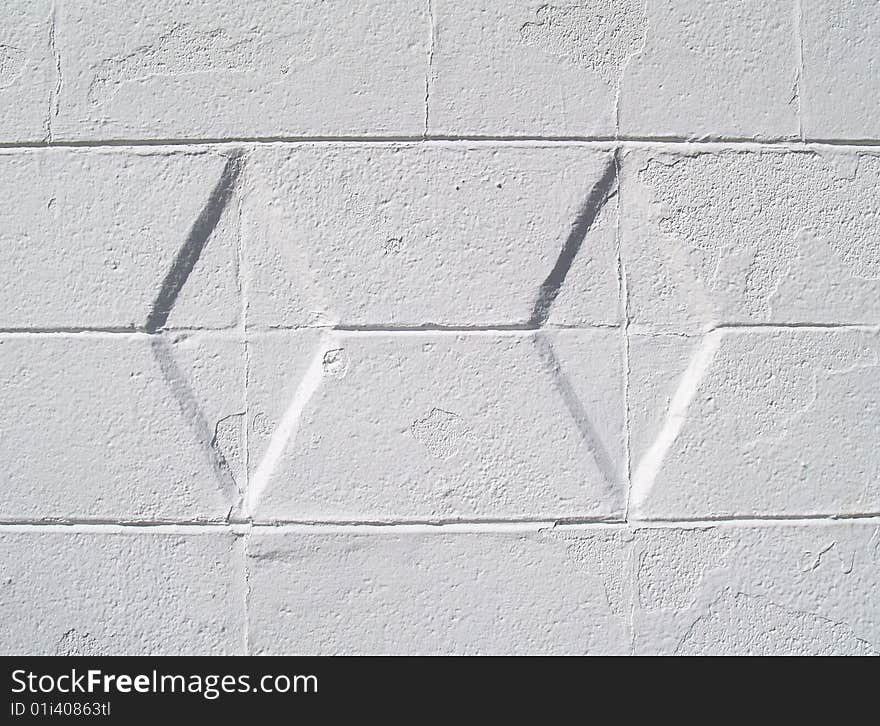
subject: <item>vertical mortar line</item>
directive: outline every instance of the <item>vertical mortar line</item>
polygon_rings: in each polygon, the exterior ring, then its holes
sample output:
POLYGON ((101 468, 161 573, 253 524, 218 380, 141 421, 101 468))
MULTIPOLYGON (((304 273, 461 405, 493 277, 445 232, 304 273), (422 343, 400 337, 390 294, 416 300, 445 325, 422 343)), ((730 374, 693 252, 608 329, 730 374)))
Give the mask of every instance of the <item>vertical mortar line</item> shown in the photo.
POLYGON ((238 221, 237 226, 238 266, 238 285, 240 298, 239 325, 244 352, 243 391, 244 410, 242 440, 243 452, 243 463, 241 501, 243 505, 247 500, 247 496, 249 488, 250 454, 249 448, 250 444, 249 437, 250 422, 249 399, 250 353, 249 334, 247 320, 248 307, 247 292, 247 257, 244 249, 243 228, 243 208, 247 194, 248 178, 248 172, 245 155, 240 182, 237 188, 238 197, 237 202, 238 221))
POLYGON ((245 652, 246 656, 251 654, 250 647, 250 614, 251 592, 249 564, 249 549, 251 534, 251 528, 249 524, 248 530, 245 535, 243 551, 244 596, 244 623, 245 629, 244 634, 245 652))
POLYGON ((428 62, 425 79, 425 98, 424 127, 423 138, 427 138, 429 131, 429 103, 434 60, 435 42, 435 36, 436 32, 434 15, 433 0, 427 0, 427 5, 429 24, 429 45, 428 62))
POLYGON ((623 318, 624 397, 623 401, 624 441, 626 492, 624 514, 624 522, 628 521, 632 481, 630 417, 630 350, 629 327, 629 301, 626 271, 623 259, 623 246, 621 234, 621 209, 623 201, 621 169, 620 162, 621 147, 619 143, 614 150, 614 159, 617 182, 617 206, 616 225, 619 305, 623 318))
MULTIPOLYGON (((240 497, 241 507, 247 500, 250 469, 250 409, 248 399, 248 385, 250 373, 250 350, 248 338, 247 313, 248 309, 247 292, 247 256, 244 249, 243 215, 248 183, 247 152, 241 158, 242 169, 235 190, 238 218, 236 226, 236 238, 238 257, 237 284, 240 301, 238 328, 244 350, 243 391, 244 405, 243 430, 241 434, 243 470, 240 497)), ((240 589, 241 616, 242 628, 241 644, 244 655, 250 655, 250 577, 248 571, 248 546, 250 542, 250 524, 239 536, 240 540, 234 576, 240 589)))
POLYGON ((636 615, 639 603, 638 560, 640 556, 638 549, 638 541, 636 535, 638 530, 625 524, 626 527, 630 527, 630 543, 626 560, 627 579, 629 584, 630 604, 630 655, 635 655, 636 633, 636 615))
MULTIPOLYGON (((246 163, 247 156, 245 155, 240 183, 237 188, 238 196, 238 218, 237 231, 238 253, 238 282, 241 304, 239 321, 244 350, 243 390, 244 406, 242 441, 243 449, 243 483, 241 495, 242 508, 247 501, 250 482, 250 417, 249 394, 250 360, 250 348, 248 322, 247 317, 248 313, 247 284, 248 280, 247 255, 244 247, 243 222, 243 213, 248 191, 249 170, 246 163)), ((242 537, 240 570, 239 575, 242 591, 243 645, 244 655, 250 655, 250 581, 248 563, 248 555, 251 528, 249 523, 242 537)))
MULTIPOLYGON (((617 79, 615 90, 614 103, 614 137, 615 141, 619 141, 620 137, 620 88, 622 81, 622 70, 617 79)), ((615 147, 615 154, 618 148, 615 147)))
POLYGON ((49 21, 48 44, 50 53, 54 62, 55 84, 49 88, 47 113, 45 125, 46 142, 51 144, 53 140, 52 127, 52 118, 57 109, 58 99, 61 86, 61 74, 60 57, 57 51, 56 44, 56 7, 54 1, 50 8, 49 21))
POLYGON ((242 632, 240 642, 244 655, 250 655, 249 626, 249 612, 250 590, 248 566, 248 555, 250 532, 250 524, 243 530, 233 530, 236 541, 234 553, 235 558, 233 570, 235 590, 238 595, 242 616, 242 632))
POLYGON ((801 141, 805 141, 804 125, 803 120, 803 98, 804 56, 803 11, 802 0, 794 0, 795 26, 796 49, 797 59, 797 78, 796 82, 797 104, 798 128, 798 134, 801 141))

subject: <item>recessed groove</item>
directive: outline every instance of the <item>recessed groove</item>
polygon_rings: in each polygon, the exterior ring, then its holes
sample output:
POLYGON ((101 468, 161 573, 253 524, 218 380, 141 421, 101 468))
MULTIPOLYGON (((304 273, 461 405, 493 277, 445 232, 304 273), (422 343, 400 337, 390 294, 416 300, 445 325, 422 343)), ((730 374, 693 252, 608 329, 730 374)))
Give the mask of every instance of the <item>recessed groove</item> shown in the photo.
POLYGON ((830 323, 804 322, 793 322, 791 323, 778 323, 722 324, 714 326, 711 330, 765 329, 796 329, 800 328, 811 329, 876 329, 879 323, 860 323, 852 322, 830 323))
POLYGON ((201 408, 196 395, 187 381, 186 377, 174 358, 174 352, 169 343, 163 336, 151 336, 151 349, 154 358, 183 417, 190 427, 200 448, 206 455, 208 464, 214 475, 220 493, 228 505, 235 506, 240 498, 238 488, 230 466, 220 447, 215 441, 215 432, 201 408))
POLYGON ((792 148, 803 148, 812 145, 864 147, 869 148, 880 147, 880 138, 837 138, 807 137, 803 139, 797 136, 769 138, 710 136, 695 138, 676 136, 584 136, 571 135, 553 136, 527 135, 435 135, 413 134, 407 135, 345 136, 302 135, 253 137, 241 136, 230 137, 85 140, 56 140, 6 141, 0 142, 0 149, 13 149, 148 147, 284 144, 381 144, 396 143, 415 144, 435 142, 460 142, 564 144, 570 143, 600 145, 607 148, 623 145, 719 145, 792 148))
POLYGON ((179 295, 186 283, 221 218, 226 207, 232 196, 242 165, 242 151, 236 150, 229 155, 222 171, 220 178, 214 187, 204 207, 191 228, 185 242, 178 252, 164 279, 144 325, 146 332, 155 333, 165 326, 179 295))
MULTIPOLYGON (((111 336, 151 336, 155 335, 142 326, 135 327, 66 327, 0 328, 0 335, 7 336, 27 335, 40 336, 54 335, 67 336, 88 335, 111 336)), ((178 334, 183 335, 210 332, 208 333, 228 334, 238 331, 238 327, 203 327, 190 326, 181 328, 167 327, 162 330, 162 334, 178 334)))
MULTIPOLYGON (((532 334, 538 331, 570 331, 617 330, 627 327, 631 335, 677 335, 687 337, 699 337, 717 330, 783 330, 798 329, 880 331, 880 323, 854 322, 836 323, 760 323, 722 324, 711 327, 679 330, 633 324, 626 326, 621 323, 547 324, 539 328, 529 324, 507 324, 479 326, 451 326, 430 325, 408 326, 357 325, 323 326, 248 326, 249 333, 262 334, 285 333, 307 331, 335 331, 347 333, 380 334, 410 334, 427 333, 450 334, 514 333, 532 334)), ((73 327, 12 327, 0 328, 0 336, 89 336, 140 336, 155 335, 143 327, 73 327)), ((241 328, 237 325, 222 327, 164 327, 161 334, 170 335, 184 335, 205 333, 228 335, 241 335, 241 328)))
POLYGON ((119 518, 83 517, 62 518, 58 517, 32 518, 12 518, 0 520, 0 528, 9 527, 29 527, 38 528, 51 527, 106 526, 147 529, 157 527, 169 526, 203 528, 225 528, 233 525, 250 524, 239 521, 227 520, 219 515, 215 518, 191 519, 155 518, 147 520, 119 518))
POLYGON ((248 477, 247 496, 243 510, 249 515, 256 511, 262 497, 268 489, 278 462, 281 458, 290 440, 295 436, 306 408, 315 394, 321 387, 324 379, 323 370, 323 359, 325 352, 333 342, 331 332, 316 349, 310 364, 296 386, 280 420, 276 425, 266 445, 262 456, 252 475, 248 477))
POLYGON ((830 330, 876 332, 880 331, 880 323, 861 323, 849 322, 833 323, 793 322, 791 323, 749 323, 719 324, 706 328, 678 329, 648 325, 630 324, 628 328, 628 334, 636 336, 663 336, 702 337, 717 331, 746 331, 750 330, 761 331, 813 330, 820 331, 830 330))
POLYGON ((417 529, 427 532, 483 531, 505 528, 520 528, 534 530, 558 527, 573 527, 629 530, 651 528, 689 528, 723 526, 742 527, 753 526, 762 527, 808 524, 880 524, 880 512, 830 515, 737 515, 716 517, 630 519, 626 522, 621 518, 501 518, 441 520, 407 519, 391 521, 277 520, 254 521, 246 520, 162 520, 148 521, 84 519, 54 520, 18 520, 0 521, 0 532, 47 532, 126 532, 158 533, 169 532, 194 533, 229 532, 240 533, 250 531, 281 532, 288 531, 317 532, 322 530, 391 532, 417 529))
POLYGON ((741 526, 752 524, 758 525, 812 523, 834 523, 861 522, 875 520, 880 524, 880 512, 824 514, 787 515, 781 514, 760 515, 756 514, 732 515, 722 515, 717 517, 669 518, 656 517, 648 518, 630 518, 629 524, 640 527, 649 526, 711 526, 721 524, 727 524, 741 526))
POLYGON ((548 331, 563 330, 618 330, 622 328, 621 323, 586 323, 582 324, 546 324, 539 328, 532 324, 447 325, 415 325, 411 326, 363 325, 355 325, 301 326, 293 325, 247 326, 250 333, 265 334, 308 331, 330 331, 359 334, 417 334, 421 333, 462 334, 497 333, 501 334, 518 333, 532 334, 540 330, 548 331))
POLYGON ((608 163, 601 177, 593 186, 581 207, 562 248, 552 269, 540 286, 529 321, 531 327, 540 328, 547 322, 552 307, 561 290, 567 276, 586 237, 606 203, 616 193, 617 177, 617 161, 615 155, 608 163))
MULTIPOLYGON (((344 332, 402 332, 488 332, 497 331, 501 332, 518 331, 534 331, 538 329, 535 325, 529 323, 515 324, 497 324, 465 326, 428 324, 424 325, 401 326, 371 325, 338 325, 327 328, 316 327, 302 328, 296 329, 311 329, 315 330, 328 329, 344 332)), ((283 329, 274 327, 270 329, 283 329)))
POLYGON ((537 334, 535 338, 536 347, 569 414, 574 422, 581 437, 591 454, 610 496, 615 496, 625 484, 617 463, 605 445, 600 432, 563 369, 552 342, 544 334, 537 334))
POLYGON ((681 375, 677 386, 669 401, 662 424, 651 445, 642 455, 631 476, 627 505, 627 517, 632 511, 637 517, 639 509, 646 505, 654 487, 656 480, 664 465, 668 453, 688 418, 688 411, 712 366, 721 344, 722 336, 719 331, 714 331, 702 337, 698 345, 692 354, 688 365, 681 375))
POLYGON ((79 327, 72 326, 68 327, 8 327, 0 328, 0 335, 61 335, 98 334, 129 335, 146 333, 145 328, 138 326, 79 327))

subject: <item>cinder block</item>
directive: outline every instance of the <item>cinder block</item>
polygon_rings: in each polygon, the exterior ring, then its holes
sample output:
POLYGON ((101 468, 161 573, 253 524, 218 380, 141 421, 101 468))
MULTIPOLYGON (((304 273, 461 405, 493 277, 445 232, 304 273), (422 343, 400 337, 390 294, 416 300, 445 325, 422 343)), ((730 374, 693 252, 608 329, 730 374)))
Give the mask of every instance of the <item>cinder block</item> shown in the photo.
POLYGON ((707 529, 654 528, 637 530, 633 545, 636 605, 634 609, 635 653, 645 654, 742 655, 878 655, 880 649, 880 531, 876 522, 858 523, 765 523, 759 526, 722 525, 707 529))
POLYGON ((460 0, 433 0, 434 38, 428 100, 428 132, 442 135, 613 136, 616 128, 615 104, 621 69, 643 43, 646 29, 644 9, 637 0, 547 4, 526 0, 464 2, 460 0))
POLYGON ((621 241, 629 294, 628 308, 632 323, 657 329, 694 330, 721 323, 764 323, 877 324, 880 320, 880 247, 876 242, 880 203, 880 156, 874 152, 830 149, 812 150, 699 149, 692 147, 679 150, 631 150, 622 161, 621 241))
POLYGON ((233 338, 205 334, 175 339, 159 336, 116 334, 19 334, 0 337, 0 460, 5 461, 1 476, 0 509, 4 520, 159 520, 223 519, 237 502, 243 485, 244 361, 242 342, 233 338))
POLYGON ((145 328, 167 278, 182 274, 175 270, 189 240, 210 231, 191 272, 174 300, 167 326, 221 327, 234 325, 239 317, 237 199, 233 191, 224 210, 216 198, 216 185, 224 183, 229 152, 181 152, 170 150, 53 149, 0 152, 0 188, 5 202, 0 209, 0 265, 4 270, 0 291, 0 329, 109 328, 145 328), (211 205, 220 216, 211 230, 196 224, 211 205))
POLYGON ((0 12, 0 618, 0 651, 11 654, 823 654, 880 654, 880 151, 880 3, 723 0, 277 0, 128 3, 7 0, 0 12))
POLYGON ((0 559, 4 594, 0 602, 0 618, 7 626, 0 631, 0 650, 6 655, 210 655, 242 654, 244 646, 244 594, 240 560, 242 543, 229 533, 216 532, 181 535, 145 531, 109 533, 77 530, 44 532, 33 529, 0 532, 0 559))
POLYGON ((880 89, 880 6, 875 2, 862 2, 850 0, 812 0, 801 3, 804 71, 801 84, 802 112, 806 138, 825 139, 876 140, 880 137, 880 122, 878 118, 880 89))
POLYGON ((630 347, 630 424, 633 464, 630 515, 664 519, 754 516, 880 514, 880 465, 875 444, 880 434, 880 339, 876 330, 797 329, 722 329, 700 337, 634 335, 630 347))
POLYGON ((466 518, 513 519, 582 517, 609 518, 622 516, 625 482, 623 343, 620 329, 586 331, 474 333, 277 332, 254 337, 249 344, 250 508, 259 520, 334 521, 442 520, 466 518))
POLYGON ((352 3, 345 0, 229 3, 216 0, 183 5, 172 0, 122 4, 93 0, 63 4, 56 35, 64 73, 55 136, 67 139, 144 139, 372 135, 414 135, 423 133, 426 76, 430 38, 427 3, 416 0, 387 0, 352 3))
MULTIPOLYGON (((646 0, 646 28, 642 50, 625 66, 620 86, 619 119, 621 135, 640 136, 690 138, 797 138, 799 129, 797 90, 798 68, 798 40, 794 2, 754 0, 646 0)), ((604 5, 615 5, 614 0, 606 0, 604 5)))
POLYGON ((570 531, 449 533, 341 531, 316 534, 297 532, 283 534, 256 532, 249 538, 249 643, 254 654, 510 654, 621 653, 629 650, 630 592, 624 539, 613 531, 570 531))
POLYGON ((880 587, 880 530, 875 522, 723 524, 712 527, 559 527, 538 531, 476 532, 333 528, 314 533, 301 528, 278 531, 257 530, 250 539, 248 563, 250 594, 249 640, 255 653, 605 653, 692 654, 876 654, 880 647, 880 614, 874 606, 880 587))
POLYGON ((618 132, 630 136, 675 137, 797 138, 798 132, 797 101, 798 45, 793 3, 666 0, 585 0, 549 3, 520 0, 501 2, 462 2, 458 0, 433 0, 434 41, 428 99, 428 127, 431 134, 479 136, 613 136, 618 132))
POLYGON ((0 10, 0 142, 34 142, 48 138, 55 109, 55 93, 58 81, 56 65, 58 58, 52 16, 52 3, 47 0, 6 0, 0 10))
POLYGON ((242 225, 247 255, 248 323, 257 326, 345 325, 382 327, 526 325, 536 321, 536 306, 548 283, 559 295, 545 317, 550 324, 584 325, 619 322, 616 226, 616 171, 612 154, 578 147, 535 148, 450 144, 360 146, 272 148, 253 152, 248 161, 249 186, 242 225))

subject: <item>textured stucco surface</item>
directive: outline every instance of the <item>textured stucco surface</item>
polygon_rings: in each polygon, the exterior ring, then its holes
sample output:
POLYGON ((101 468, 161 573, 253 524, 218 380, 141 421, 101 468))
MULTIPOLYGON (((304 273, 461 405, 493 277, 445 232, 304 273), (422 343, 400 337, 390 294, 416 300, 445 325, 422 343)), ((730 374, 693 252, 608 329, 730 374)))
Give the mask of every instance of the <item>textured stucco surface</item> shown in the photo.
POLYGON ((880 654, 880 2, 813 0, 294 0, 121 3, 104 0, 10 0, 0 13, 0 652, 23 654, 320 654, 331 653, 880 654))

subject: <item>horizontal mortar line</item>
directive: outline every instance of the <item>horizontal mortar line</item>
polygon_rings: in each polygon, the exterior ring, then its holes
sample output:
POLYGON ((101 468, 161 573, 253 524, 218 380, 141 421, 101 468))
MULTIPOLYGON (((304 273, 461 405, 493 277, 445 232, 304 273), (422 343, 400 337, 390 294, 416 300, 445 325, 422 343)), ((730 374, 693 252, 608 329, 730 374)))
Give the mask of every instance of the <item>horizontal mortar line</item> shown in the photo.
POLYGON ((248 333, 265 334, 311 331, 373 334, 398 333, 502 333, 535 333, 540 331, 567 330, 623 329, 623 323, 544 324, 539 326, 531 323, 464 325, 435 325, 391 326, 383 324, 375 325, 331 325, 323 326, 311 325, 299 326, 295 325, 287 326, 278 325, 266 326, 247 326, 248 333))
POLYGON ((86 327, 71 326, 69 327, 4 327, 0 328, 0 334, 7 335, 23 334, 40 335, 49 335, 53 334, 72 335, 87 333, 112 334, 116 335, 121 334, 146 334, 146 331, 142 328, 128 326, 86 327))
POLYGON ((776 323, 728 323, 705 326, 679 327, 663 324, 644 324, 632 323, 626 326, 631 334, 646 334, 692 336, 704 335, 718 330, 761 329, 795 329, 799 328, 816 329, 847 329, 872 330, 880 328, 880 322, 836 322, 826 323, 804 322, 776 323))
POLYGON ((799 328, 814 329, 875 329, 880 327, 880 323, 852 322, 793 322, 789 323, 733 323, 716 325, 705 332, 710 332, 714 330, 762 329, 795 329, 799 328))
POLYGON ((566 331, 617 330, 623 329, 620 325, 548 326, 541 327, 514 325, 510 326, 434 327, 401 327, 391 328, 316 326, 290 327, 243 328, 182 328, 165 330, 155 333, 134 329, 82 328, 60 329, 0 329, 0 337, 8 338, 23 337, 122 337, 155 338, 161 335, 168 337, 179 335, 212 334, 223 337, 253 335, 278 335, 310 332, 337 332, 352 336, 371 336, 394 335, 404 336, 431 335, 445 336, 450 335, 486 335, 527 336, 542 332, 566 331))
POLYGON ((249 326, 245 329, 239 326, 217 328, 205 327, 186 327, 165 329, 152 333, 143 328, 125 327, 36 327, 32 328, 14 327, 0 328, 0 336, 76 336, 80 335, 111 336, 133 336, 154 337, 158 335, 168 336, 205 333, 232 336, 247 334, 277 334, 312 331, 319 332, 337 332, 359 334, 415 334, 426 333, 449 334, 533 334, 539 332, 608 330, 620 330, 627 328, 630 335, 675 335, 687 337, 699 337, 717 330, 789 330, 794 329, 880 331, 880 323, 850 322, 834 323, 796 322, 792 323, 751 323, 721 324, 706 328, 678 329, 657 326, 632 324, 627 327, 622 323, 547 324, 540 326, 529 324, 501 324, 481 326, 427 325, 411 326, 351 325, 305 326, 249 326))
POLYGON ((434 519, 418 518, 378 519, 257 519, 232 516, 228 519, 183 519, 135 520, 100 518, 80 518, 12 519, 0 520, 0 527, 14 527, 21 526, 37 528, 45 527, 112 526, 139 529, 152 529, 158 527, 173 526, 191 528, 213 528, 260 527, 271 528, 287 526, 319 527, 324 526, 356 527, 360 526, 378 528, 405 526, 417 526, 436 527, 483 525, 530 525, 553 526, 559 524, 624 524, 622 517, 580 517, 556 518, 544 516, 531 517, 459 518, 434 519))
POLYGON ((543 527, 550 527, 558 525, 584 524, 595 525, 621 525, 626 523, 622 516, 613 517, 572 517, 558 518, 543 516, 531 517, 451 518, 426 519, 422 518, 408 518, 369 520, 347 520, 335 519, 319 520, 253 519, 248 522, 253 526, 270 528, 290 526, 313 527, 354 527, 387 528, 416 526, 420 527, 437 528, 467 526, 486 526, 533 525, 543 527))
POLYGON ((727 526, 736 527, 759 526, 790 526, 806 524, 818 525, 855 523, 868 524, 874 522, 880 527, 880 513, 837 516, 779 516, 707 519, 657 520, 636 520, 575 518, 522 520, 489 520, 453 521, 445 523, 425 522, 371 523, 313 522, 280 522, 272 524, 255 522, 251 524, 251 531, 272 532, 301 532, 305 533, 358 531, 384 533, 403 531, 414 531, 428 533, 498 531, 536 531, 559 528, 598 529, 603 530, 616 529, 620 530, 678 528, 689 529, 703 527, 727 526))
POLYGON ((422 144, 435 142, 573 144, 594 145, 608 147, 619 145, 748 145, 760 147, 806 148, 812 145, 873 148, 880 147, 880 139, 866 138, 816 138, 785 137, 763 138, 728 136, 705 136, 699 137, 673 136, 621 135, 617 136, 581 135, 428 135, 367 135, 359 136, 333 135, 188 138, 123 139, 48 141, 15 141, 0 142, 0 149, 13 149, 149 147, 294 144, 422 144))
POLYGON ((712 526, 722 524, 729 524, 733 526, 787 524, 810 523, 841 523, 854 522, 863 523, 875 520, 880 524, 880 512, 870 512, 866 513, 822 514, 787 515, 761 515, 757 514, 739 515, 727 515, 715 517, 673 518, 654 517, 650 518, 637 518, 630 516, 627 524, 637 527, 673 527, 712 526))
POLYGON ((827 331, 832 330, 870 332, 880 332, 880 323, 848 323, 760 323, 722 324, 709 327, 679 328, 633 324, 627 325, 627 332, 629 336, 671 336, 699 338, 720 330, 720 332, 746 330, 772 332, 776 331, 803 330, 827 331))
MULTIPOLYGON (((386 328, 366 326, 336 326, 325 330, 359 335, 386 334, 402 335, 427 333, 432 334, 483 334, 487 333, 532 335, 541 332, 567 331, 622 330, 624 324, 598 324, 564 325, 551 325, 547 324, 538 326, 531 324, 515 325, 458 326, 419 326, 407 327, 403 326, 386 328)), ((249 327, 249 332, 254 330, 249 327)))
POLYGON ((155 338, 159 336, 168 336, 207 333, 229 336, 235 334, 241 334, 242 329, 239 325, 231 327, 214 328, 206 327, 192 327, 170 328, 152 332, 140 327, 86 327, 0 328, 0 336, 94 336, 98 337, 113 336, 134 336, 148 338, 155 338))
MULTIPOLYGON (((337 332, 363 334, 472 333, 535 333, 539 331, 569 330, 620 329, 624 326, 618 324, 586 324, 582 325, 546 325, 539 327, 531 325, 444 326, 401 326, 397 327, 367 326, 291 326, 247 327, 247 333, 264 334, 304 332, 337 332)), ((182 328, 166 329, 153 333, 143 329, 127 328, 0 328, 0 335, 8 336, 25 335, 43 336, 50 335, 120 335, 149 336, 200 333, 237 334, 244 332, 240 326, 230 328, 182 328)))
POLYGON ((167 526, 194 528, 219 528, 226 529, 234 525, 249 524, 249 522, 236 521, 224 519, 219 517, 215 519, 172 519, 168 518, 151 520, 142 520, 103 518, 63 518, 53 517, 44 519, 32 518, 12 518, 0 520, 0 527, 32 527, 36 528, 51 527, 67 528, 81 526, 105 526, 122 527, 136 529, 148 529, 167 526))
POLYGON ((0 537, 4 532, 15 533, 64 533, 75 534, 79 533, 108 534, 198 534, 225 533, 242 534, 247 532, 251 527, 224 523, 167 523, 145 524, 101 522, 90 522, 50 523, 0 523, 0 537))
POLYGON ((851 513, 843 515, 751 515, 712 518, 620 519, 560 518, 461 520, 439 521, 421 520, 385 522, 305 521, 186 521, 142 522, 81 520, 73 521, 16 521, 0 522, 0 532, 65 532, 190 533, 231 532, 237 534, 256 531, 269 532, 343 532, 361 531, 380 532, 411 531, 426 532, 535 531, 560 527, 610 529, 692 528, 721 526, 742 527, 754 526, 761 527, 812 524, 820 525, 839 524, 880 524, 880 513, 851 513))
MULTIPOLYGON (((323 523, 245 524, 239 523, 217 524, 159 524, 148 526, 140 525, 104 523, 48 524, 0 524, 0 537, 5 533, 132 534, 173 534, 184 535, 226 534, 245 535, 256 531, 266 533, 295 533, 369 532, 380 533, 403 532, 421 532, 426 533, 445 532, 538 531, 555 527, 555 522, 542 520, 531 522, 493 522, 453 523, 440 525, 419 523, 404 523, 393 525, 323 523)), ((610 523, 594 522, 595 526, 611 526, 610 523)))
POLYGON ((440 325, 389 326, 381 325, 339 325, 316 329, 355 333, 384 333, 393 332, 397 333, 448 332, 530 332, 538 331, 539 327, 526 323, 521 324, 497 324, 468 326, 440 325))

